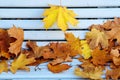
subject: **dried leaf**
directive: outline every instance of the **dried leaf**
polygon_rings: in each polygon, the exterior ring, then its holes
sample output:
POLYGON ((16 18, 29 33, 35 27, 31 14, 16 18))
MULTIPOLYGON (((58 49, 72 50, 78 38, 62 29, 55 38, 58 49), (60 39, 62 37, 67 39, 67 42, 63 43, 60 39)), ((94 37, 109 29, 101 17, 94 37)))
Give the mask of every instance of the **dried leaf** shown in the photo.
POLYGON ((7 61, 3 60, 1 61, 0 62, 0 73, 4 72, 8 72, 8 66, 7 61))
POLYGON ((71 53, 71 55, 76 56, 78 53, 81 54, 81 44, 80 39, 75 37, 72 33, 65 33, 65 37, 67 41, 67 43, 71 46, 71 50, 72 49, 74 53, 71 53))
POLYGON ((96 29, 92 29, 91 32, 87 32, 86 35, 86 39, 89 43, 91 49, 95 49, 96 47, 101 46, 103 48, 108 48, 108 39, 104 32, 102 32, 96 29))
POLYGON ((93 50, 92 55, 92 60, 93 64, 98 65, 105 65, 107 61, 108 62, 110 59, 110 57, 105 50, 100 50, 97 48, 93 50))
POLYGON ((106 80, 110 80, 110 78, 113 80, 118 80, 118 79, 120 76, 120 68, 116 68, 118 69, 107 70, 106 73, 106 80))
POLYGON ((76 26, 78 23, 77 19, 75 19, 76 15, 72 10, 68 10, 67 8, 62 6, 50 5, 50 9, 46 9, 43 14, 43 16, 45 16, 45 18, 43 20, 44 24, 45 23, 44 27, 47 29, 51 27, 55 22, 57 22, 57 26, 63 31, 66 31, 68 28, 68 21, 71 25, 76 26))
POLYGON ((35 60, 34 58, 28 58, 28 60, 26 55, 21 53, 16 60, 15 58, 11 65, 10 69, 12 73, 16 73, 16 71, 20 69, 21 71, 21 69, 24 70, 29 71, 29 68, 25 65, 28 65, 36 61, 35 60))
POLYGON ((20 53, 22 44, 24 39, 24 33, 23 29, 20 28, 16 28, 16 26, 14 26, 8 30, 8 32, 9 36, 15 38, 17 40, 14 42, 10 43, 9 52, 15 54, 16 56, 20 53))
POLYGON ((89 71, 86 71, 85 69, 85 71, 79 68, 76 68, 74 72, 75 75, 85 78, 93 79, 98 80, 99 79, 103 79, 101 77, 103 73, 102 70, 103 72, 103 68, 101 67, 96 67, 90 70, 89 68, 89 71))
POLYGON ((49 61, 49 59, 38 58, 34 60, 36 61, 35 62, 28 65, 30 66, 34 66, 38 65, 42 63, 44 63, 49 61))
POLYGON ((67 65, 69 64, 64 64, 52 65, 50 63, 48 64, 48 68, 51 72, 55 73, 59 73, 63 71, 67 70, 72 66, 67 65))
POLYGON ((9 46, 9 41, 10 39, 6 30, 0 29, 0 57, 4 57, 8 59, 10 58, 10 54, 8 53, 8 49, 10 45, 9 46))

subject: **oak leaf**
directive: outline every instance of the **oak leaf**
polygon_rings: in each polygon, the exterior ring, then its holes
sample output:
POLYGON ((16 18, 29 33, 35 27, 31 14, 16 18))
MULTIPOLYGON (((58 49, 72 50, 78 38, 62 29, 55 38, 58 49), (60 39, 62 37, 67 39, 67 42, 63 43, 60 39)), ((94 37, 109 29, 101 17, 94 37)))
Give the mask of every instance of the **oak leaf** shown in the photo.
POLYGON ((49 62, 48 67, 48 68, 51 72, 55 73, 59 73, 63 71, 67 70, 72 66, 70 66, 67 64, 63 64, 51 65, 49 62))
POLYGON ((95 49, 96 47, 101 46, 103 48, 108 48, 108 39, 105 33, 98 30, 94 28, 91 30, 91 31, 86 33, 86 40, 87 40, 89 44, 91 49, 95 49))
POLYGON ((29 71, 30 69, 25 65, 28 65, 36 61, 35 60, 34 58, 27 58, 27 56, 26 55, 21 53, 16 60, 15 58, 11 65, 10 70, 12 73, 16 73, 17 70, 24 70, 29 71))
POLYGON ((3 60, 1 61, 0 62, 0 73, 4 72, 8 72, 8 65, 7 61, 3 60))
POLYGON ((16 55, 16 56, 20 53, 22 44, 24 39, 24 33, 23 29, 19 28, 16 28, 15 24, 13 27, 8 30, 7 30, 10 37, 12 37, 16 39, 16 41, 11 43, 10 42, 9 52, 16 55))
POLYGON ((68 10, 67 8, 62 6, 50 5, 50 9, 46 9, 43 14, 43 15, 45 18, 43 20, 44 24, 45 23, 44 27, 47 29, 51 27, 55 22, 57 22, 57 26, 63 31, 66 31, 68 28, 68 21, 71 25, 76 26, 78 23, 77 19, 75 19, 76 15, 72 10, 68 10))

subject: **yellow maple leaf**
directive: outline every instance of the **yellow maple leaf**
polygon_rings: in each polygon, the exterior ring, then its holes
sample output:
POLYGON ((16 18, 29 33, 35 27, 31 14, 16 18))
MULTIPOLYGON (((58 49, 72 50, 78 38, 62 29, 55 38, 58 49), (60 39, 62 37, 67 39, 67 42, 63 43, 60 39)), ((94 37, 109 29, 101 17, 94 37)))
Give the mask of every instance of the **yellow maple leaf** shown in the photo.
POLYGON ((4 60, 0 62, 0 73, 4 72, 8 72, 8 66, 7 61, 4 60))
POLYGON ((96 80, 100 80, 103 73, 102 70, 103 72, 103 68, 99 67, 96 67, 88 71, 80 69, 81 68, 76 68, 74 72, 75 75, 85 78, 88 78, 96 80))
POLYGON ((29 71, 29 69, 26 65, 30 64, 36 61, 35 60, 34 58, 27 58, 27 56, 26 55, 21 53, 18 58, 13 61, 11 65, 10 69, 12 73, 17 73, 15 72, 19 69, 29 71))
POLYGON ((87 41, 85 40, 81 40, 81 47, 82 57, 83 55, 84 59, 87 59, 91 57, 91 51, 92 51, 87 43, 87 41))
POLYGON ((75 37, 72 33, 65 33, 65 37, 69 45, 70 43, 72 50, 77 51, 77 53, 81 54, 81 44, 80 39, 75 37))
POLYGON ((50 9, 46 9, 43 14, 43 15, 45 18, 43 20, 44 24, 45 22, 44 26, 47 30, 48 28, 52 27, 52 25, 56 22, 57 22, 57 26, 63 31, 66 31, 68 28, 68 21, 71 25, 75 26, 78 24, 78 20, 74 18, 77 16, 76 15, 72 10, 68 10, 67 8, 62 6, 50 5, 50 9))
POLYGON ((108 39, 104 32, 101 31, 94 28, 91 30, 91 31, 86 33, 86 39, 89 43, 91 49, 95 49, 96 47, 101 46, 103 48, 107 48, 108 46, 108 39))

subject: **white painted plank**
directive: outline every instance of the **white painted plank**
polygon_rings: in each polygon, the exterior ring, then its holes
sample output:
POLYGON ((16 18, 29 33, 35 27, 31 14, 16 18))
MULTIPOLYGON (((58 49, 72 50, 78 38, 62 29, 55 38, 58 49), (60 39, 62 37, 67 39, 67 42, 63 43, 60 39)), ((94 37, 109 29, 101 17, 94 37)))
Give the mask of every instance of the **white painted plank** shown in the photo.
MULTIPOLYGON (((22 71, 17 71, 16 74, 12 74, 11 72, 6 73, 2 73, 0 76, 0 79, 26 79, 24 78, 29 79, 78 79, 82 78, 75 75, 74 74, 74 69, 78 66, 72 66, 69 70, 61 72, 62 73, 56 73, 56 74, 49 71, 48 72, 47 66, 40 66, 38 67, 42 69, 40 70, 35 71, 34 68, 36 68, 31 66, 30 69, 31 71, 30 72, 22 71)), ((102 78, 105 78, 105 75, 102 75, 102 78)))
MULTIPOLYGON (((120 8, 81 8, 77 9, 71 9, 74 10, 77 15, 78 15, 77 18, 107 18, 116 17, 120 17, 120 8)), ((44 9, 0 9, 0 18, 43 18, 42 14, 43 14, 44 9)))
MULTIPOLYGON (((44 22, 43 24, 42 20, 0 20, 0 28, 8 28, 12 27, 13 24, 24 29, 46 29, 42 26, 44 26, 44 22)), ((102 24, 105 20, 106 22, 106 19, 94 20, 89 19, 83 20, 79 19, 79 23, 78 23, 77 27, 72 27, 74 26, 69 25, 69 29, 86 29, 93 24, 102 24)), ((54 26, 49 29, 58 29, 57 25, 52 25, 54 26)))
MULTIPOLYGON (((60 4, 60 0, 0 0, 0 7, 48 7, 48 4, 54 4, 59 5, 60 4)), ((70 7, 87 7, 85 6, 90 7, 93 6, 91 7, 96 6, 120 6, 120 0, 62 0, 62 5, 70 7)))
POLYGON ((71 78, 71 79, 74 78, 81 78, 74 75, 74 69, 78 66, 74 66, 69 69, 69 70, 59 73, 57 73, 55 74, 49 71, 48 72, 47 66, 40 66, 41 70, 39 70, 35 71, 34 68, 36 67, 30 67, 31 72, 30 70, 30 72, 22 71, 17 71, 17 73, 16 74, 12 74, 11 72, 6 73, 2 73, 0 76, 0 79, 17 79, 15 78, 20 79, 18 78, 23 79, 21 78, 26 79, 24 78, 31 79, 40 79, 38 78, 43 79, 47 79, 45 78, 50 79, 48 78, 54 79, 58 79, 71 78))
MULTIPOLYGON (((64 33, 65 32, 59 31, 24 31, 24 36, 25 40, 63 40, 65 38, 64 33)), ((72 32, 76 37, 80 37, 80 39, 84 39, 85 37, 86 32, 89 32, 87 31, 66 31, 68 32, 72 32)))

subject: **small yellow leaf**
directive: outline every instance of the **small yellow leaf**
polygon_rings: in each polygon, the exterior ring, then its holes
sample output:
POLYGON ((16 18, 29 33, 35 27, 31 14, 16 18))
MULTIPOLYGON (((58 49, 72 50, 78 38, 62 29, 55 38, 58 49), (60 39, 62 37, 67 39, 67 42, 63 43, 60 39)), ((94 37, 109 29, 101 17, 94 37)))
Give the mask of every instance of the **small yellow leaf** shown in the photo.
POLYGON ((89 46, 90 45, 88 45, 86 40, 81 40, 81 45, 82 57, 83 55, 84 59, 87 59, 91 57, 91 50, 89 46))

